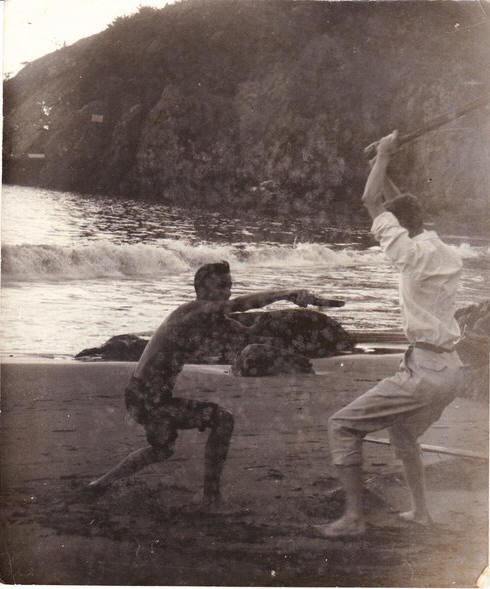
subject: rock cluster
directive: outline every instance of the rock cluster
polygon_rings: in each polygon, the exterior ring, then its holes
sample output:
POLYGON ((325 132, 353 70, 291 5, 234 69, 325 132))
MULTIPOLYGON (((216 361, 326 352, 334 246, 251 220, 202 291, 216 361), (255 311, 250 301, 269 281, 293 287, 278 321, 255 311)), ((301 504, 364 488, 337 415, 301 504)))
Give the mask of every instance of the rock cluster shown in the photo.
POLYGON ((232 373, 237 376, 253 377, 256 376, 271 376, 283 374, 308 373, 313 374, 314 370, 311 362, 307 357, 286 351, 280 348, 262 344, 250 344, 243 349, 236 357, 232 365, 232 373))
POLYGON ((489 388, 489 356, 490 312, 490 300, 458 309, 455 315, 462 332, 462 337, 457 346, 457 350, 465 366, 465 392, 461 395, 469 398, 488 402, 489 388))
MULTIPOLYGON (((297 354, 307 358, 324 357, 352 350, 355 344, 354 340, 337 321, 320 312, 303 309, 293 310, 278 310, 265 312, 268 318, 259 334, 251 336, 240 336, 223 330, 214 332, 212 336, 204 337, 201 346, 187 359, 188 363, 219 363, 232 364, 237 356, 247 345, 258 344, 290 354, 297 354)), ((112 337, 100 347, 85 349, 76 355, 76 359, 97 359, 104 360, 137 361, 149 339, 130 334, 124 334, 112 337)), ((234 313, 233 318, 246 326, 252 325, 260 312, 234 313)))

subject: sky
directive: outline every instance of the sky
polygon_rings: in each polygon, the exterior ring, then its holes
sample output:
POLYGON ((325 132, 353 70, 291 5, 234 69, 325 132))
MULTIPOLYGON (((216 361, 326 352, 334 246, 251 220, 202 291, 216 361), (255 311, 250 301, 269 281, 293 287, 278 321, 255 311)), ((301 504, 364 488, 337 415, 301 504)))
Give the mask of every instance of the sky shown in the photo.
POLYGON ((8 73, 15 75, 23 66, 22 62, 32 61, 63 46, 64 42, 69 45, 80 39, 102 31, 118 16, 131 14, 137 11, 140 5, 161 8, 172 0, 3 0, 1 4, 3 9, 3 70, 4 76, 8 73))

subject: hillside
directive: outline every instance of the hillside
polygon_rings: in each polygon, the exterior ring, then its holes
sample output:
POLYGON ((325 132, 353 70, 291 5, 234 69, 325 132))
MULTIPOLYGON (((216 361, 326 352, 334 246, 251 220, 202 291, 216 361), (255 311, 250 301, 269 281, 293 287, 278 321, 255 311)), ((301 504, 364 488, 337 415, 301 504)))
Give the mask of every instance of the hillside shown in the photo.
MULTIPOLYGON (((320 209, 325 220, 360 215, 359 196, 367 171, 361 148, 395 127, 406 132, 489 91, 490 21, 479 2, 320 2, 277 0, 188 0, 160 9, 142 8, 133 16, 119 18, 103 32, 38 59, 4 84, 4 181, 70 191, 152 199, 182 206, 317 215, 320 209)), ((422 138, 397 155, 392 174, 401 187, 422 196, 429 212, 455 231, 483 231, 489 189, 490 109, 486 106, 422 138)))

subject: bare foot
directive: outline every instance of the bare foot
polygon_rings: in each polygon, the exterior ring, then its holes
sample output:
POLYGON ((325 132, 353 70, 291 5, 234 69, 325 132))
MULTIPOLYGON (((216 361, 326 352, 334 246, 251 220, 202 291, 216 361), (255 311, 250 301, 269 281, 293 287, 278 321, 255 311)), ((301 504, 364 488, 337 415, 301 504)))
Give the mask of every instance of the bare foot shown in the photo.
POLYGON ((337 520, 328 524, 313 525, 312 527, 322 536, 326 538, 354 537, 363 535, 365 533, 366 529, 364 520, 348 518, 344 516, 337 520))
POLYGON ((435 524, 428 513, 420 514, 416 514, 415 510, 411 510, 406 512, 402 512, 398 514, 398 517, 404 521, 418 524, 422 526, 430 526, 435 524))

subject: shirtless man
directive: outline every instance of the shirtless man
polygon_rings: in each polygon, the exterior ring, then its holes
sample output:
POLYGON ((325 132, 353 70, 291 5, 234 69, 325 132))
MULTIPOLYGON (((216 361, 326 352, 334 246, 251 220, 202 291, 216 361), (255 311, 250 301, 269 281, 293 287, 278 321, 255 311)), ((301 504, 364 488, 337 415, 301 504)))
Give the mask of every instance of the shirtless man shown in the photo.
POLYGON ((454 317, 456 292, 462 263, 456 252, 441 241, 436 232, 424 230, 421 206, 413 195, 402 195, 386 175, 390 156, 397 146, 397 132, 393 133, 377 142, 377 156, 368 178, 362 200, 373 220, 372 230, 384 253, 400 273, 399 292, 404 331, 410 344, 398 371, 394 376, 384 379, 373 388, 333 415, 329 420, 329 437, 332 459, 346 494, 346 511, 341 518, 331 523, 315 526, 323 537, 353 536, 361 534, 366 530, 362 509, 361 446, 363 437, 368 433, 389 427, 391 443, 402 462, 412 501, 412 510, 399 514, 403 519, 423 525, 431 524, 426 498, 423 467, 418 438, 441 414, 462 388, 462 364, 454 347, 460 336, 459 326, 454 317))
POLYGON ((303 307, 316 299, 307 290, 274 290, 255 293, 230 299, 232 283, 228 262, 224 262, 207 264, 199 268, 195 275, 194 281, 196 300, 180 306, 167 317, 153 335, 142 354, 125 392, 125 400, 128 411, 137 422, 144 426, 149 446, 136 450, 108 472, 88 485, 87 491, 97 491, 107 488, 113 481, 134 473, 148 465, 163 461, 172 455, 179 429, 210 429, 205 451, 205 466, 203 504, 211 506, 220 502, 220 480, 232 433, 234 421, 231 413, 214 403, 173 397, 173 391, 176 380, 184 365, 201 343, 213 330, 222 327, 240 334, 254 334, 260 330, 264 321, 261 317, 249 328, 227 316, 230 313, 263 307, 278 300, 287 300, 303 307))

